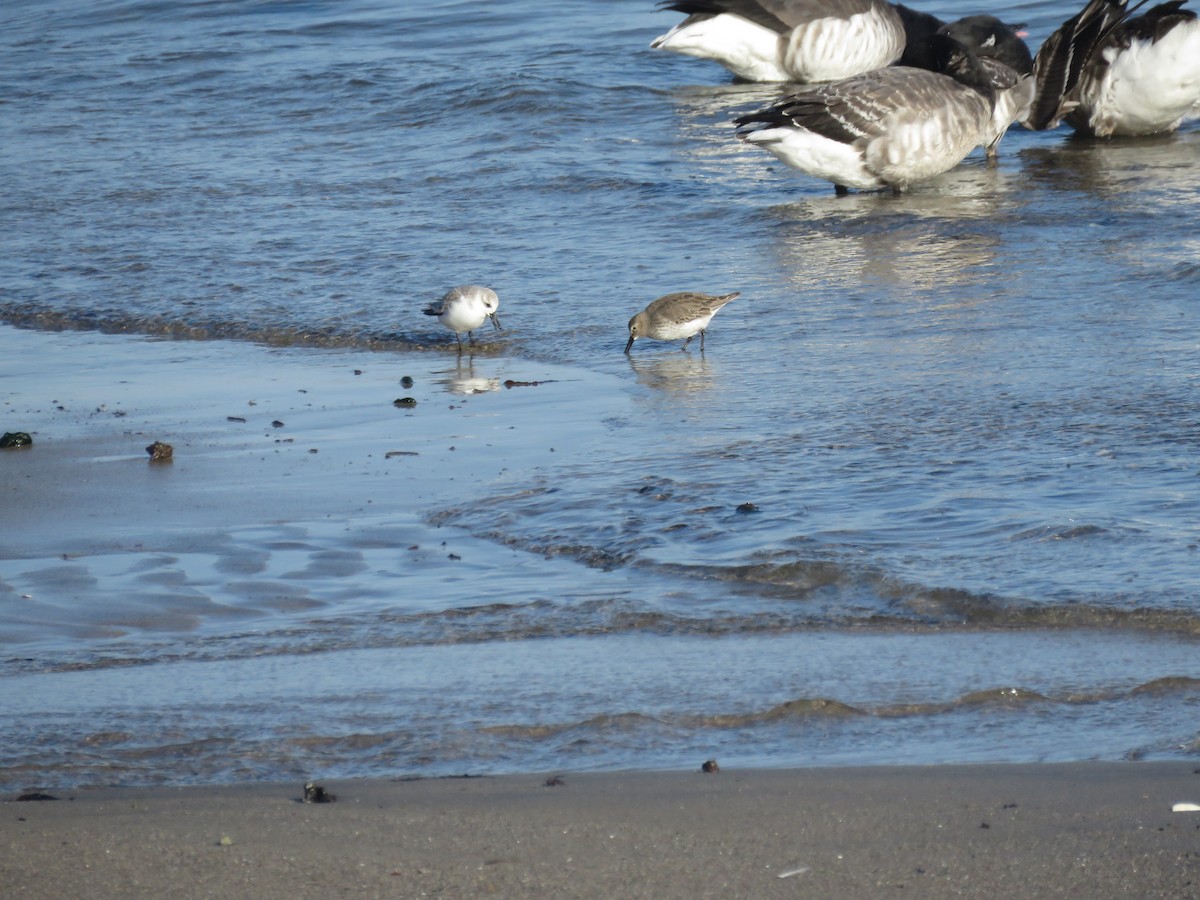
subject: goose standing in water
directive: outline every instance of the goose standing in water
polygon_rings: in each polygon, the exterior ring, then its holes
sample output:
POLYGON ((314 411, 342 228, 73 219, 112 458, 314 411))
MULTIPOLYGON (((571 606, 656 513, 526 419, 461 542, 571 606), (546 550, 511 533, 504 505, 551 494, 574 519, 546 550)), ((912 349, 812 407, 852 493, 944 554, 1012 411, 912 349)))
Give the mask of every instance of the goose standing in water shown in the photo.
MULTIPOLYGON (((1045 40, 1034 58, 1035 98, 1021 124, 1033 131, 1055 129, 1065 117, 1079 106, 1078 94, 1094 55, 1100 50, 1116 28, 1131 15, 1125 0, 1089 0, 1081 11, 1067 20, 1045 40)), ((1135 9, 1148 1, 1140 0, 1135 9)))
POLYGON ((1079 15, 1069 20, 1045 42, 1034 65, 1039 77, 1037 105, 1026 124, 1033 129, 1053 128, 1063 119, 1079 133, 1100 137, 1146 135, 1174 131, 1184 119, 1200 115, 1200 21, 1195 12, 1183 8, 1186 0, 1171 0, 1153 7, 1141 15, 1131 16, 1123 0, 1092 0, 1079 15), (1061 72, 1074 69, 1075 78, 1062 79, 1061 72), (1083 60, 1067 66, 1063 60, 1070 57, 1083 60))
POLYGON ((651 42, 651 47, 716 61, 731 71, 736 77, 748 81, 813 83, 840 80, 898 61, 908 41, 934 32, 943 23, 934 17, 882 0, 664 0, 658 7, 684 13, 688 18, 651 42))
POLYGON ((832 182, 839 196, 850 189, 890 188, 894 194, 950 170, 991 136, 996 94, 982 65, 972 50, 945 34, 928 36, 925 56, 930 68, 890 67, 794 93, 773 107, 735 119, 739 139, 761 147, 791 167, 832 182))
MULTIPOLYGON (((1032 74, 1033 58, 1021 35, 1022 25, 1010 25, 991 15, 975 15, 942 25, 939 32, 957 40, 972 50, 979 59, 995 92, 995 101, 991 126, 983 141, 988 160, 994 160, 998 155, 998 144, 1013 123, 1027 116, 1036 92, 1036 83, 1032 74)), ((909 46, 900 64, 933 69, 928 57, 928 42, 924 41, 909 46)))

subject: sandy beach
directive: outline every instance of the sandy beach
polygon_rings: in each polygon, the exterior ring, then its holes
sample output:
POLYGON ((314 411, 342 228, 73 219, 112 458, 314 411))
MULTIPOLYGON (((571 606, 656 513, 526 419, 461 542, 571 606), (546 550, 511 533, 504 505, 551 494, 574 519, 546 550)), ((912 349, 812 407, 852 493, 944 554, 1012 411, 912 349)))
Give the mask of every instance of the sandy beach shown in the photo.
MULTIPOLYGON (((7 898, 432 896, 567 897, 1200 897, 1200 813, 1172 811, 1175 804, 1200 802, 1200 771, 1189 761, 808 769, 742 769, 728 759, 717 774, 702 774, 699 757, 693 771, 536 774, 403 780, 319 781, 336 802, 303 804, 303 778, 175 788, 56 787, 54 774, 30 765, 7 772, 0 814, 0 883, 7 898), (33 790, 58 799, 18 801, 33 790)), ((401 543, 433 543, 444 537, 419 518, 425 505, 460 490, 455 485, 551 453, 583 452, 607 403, 603 384, 562 385, 563 371, 511 358, 472 376, 451 354, 347 355, 266 350, 248 345, 146 342, 127 355, 128 337, 0 330, 5 430, 31 431, 34 447, 6 452, 5 504, 22 512, 22 528, 8 528, 7 558, 44 577, 28 581, 48 595, 61 585, 60 561, 93 565, 103 587, 102 557, 139 557, 146 534, 175 547, 237 544, 229 536, 256 525, 362 516, 375 501, 412 518, 401 543), (144 448, 156 439, 174 444, 174 462, 152 463, 144 448), (419 420, 392 401, 409 393, 419 403, 419 420), (103 376, 81 377, 81 355, 103 376), (479 404, 478 392, 492 392, 495 404, 479 404)), ((24 648, 87 632, 81 613, 11 589, 5 597, 5 634, 24 648)), ((176 610, 157 592, 153 602, 173 618, 124 622, 127 630, 201 627, 229 612, 228 603, 203 605, 193 595, 176 610)))
POLYGON ((840 769, 542 775, 321 784, 337 798, 333 803, 304 804, 301 783, 170 789, 101 789, 58 792, 56 801, 3 803, 0 821, 0 877, 6 896, 24 898, 257 897, 760 897, 1188 898, 1200 896, 1200 813, 1171 811, 1176 803, 1200 800, 1200 775, 1187 763, 1083 763, 1059 765, 900 767, 840 769))

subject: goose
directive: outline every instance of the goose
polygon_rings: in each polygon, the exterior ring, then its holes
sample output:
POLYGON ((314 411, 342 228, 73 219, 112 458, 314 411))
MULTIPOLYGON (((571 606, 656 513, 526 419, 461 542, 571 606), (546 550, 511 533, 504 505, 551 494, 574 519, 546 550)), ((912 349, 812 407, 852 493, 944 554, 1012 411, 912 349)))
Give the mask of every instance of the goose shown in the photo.
MULTIPOLYGON (((998 155, 998 145, 1012 124, 1027 115, 1036 93, 1036 82, 1032 74, 1033 58, 1021 35, 1024 25, 1010 25, 991 15, 973 15, 940 26, 939 32, 955 39, 974 51, 988 76, 996 97, 990 129, 983 142, 988 161, 994 161, 998 155)), ((927 42, 919 42, 907 50, 901 63, 923 68, 933 68, 928 59, 927 42)))
POLYGON ((1183 8, 1185 0, 1169 0, 1115 26, 1088 60, 1072 98, 1078 104, 1064 116, 1067 123, 1078 133, 1100 137, 1150 135, 1176 130, 1184 119, 1200 116, 1200 20, 1194 11, 1183 8))
POLYGON ((651 42, 651 47, 718 62, 740 79, 755 82, 788 82, 813 83, 839 80, 897 62, 907 42, 934 32, 943 23, 937 18, 885 0, 663 0, 658 8, 684 13, 688 18, 651 42))
POLYGON ((977 56, 968 48, 948 35, 936 34, 926 38, 925 57, 931 68, 887 67, 792 94, 777 105, 734 119, 739 139, 770 152, 786 164, 834 184, 837 195, 847 194, 849 187, 863 190, 889 188, 897 195, 910 186, 948 171, 986 140, 992 129, 995 92, 977 56))
POLYGON ((1034 58, 1033 72, 1036 85, 1035 98, 1021 123, 1031 130, 1049 130, 1057 127, 1063 119, 1080 105, 1078 94, 1090 68, 1089 63, 1111 34, 1132 12, 1126 8, 1126 0, 1089 0, 1081 11, 1067 20, 1044 41, 1034 58))

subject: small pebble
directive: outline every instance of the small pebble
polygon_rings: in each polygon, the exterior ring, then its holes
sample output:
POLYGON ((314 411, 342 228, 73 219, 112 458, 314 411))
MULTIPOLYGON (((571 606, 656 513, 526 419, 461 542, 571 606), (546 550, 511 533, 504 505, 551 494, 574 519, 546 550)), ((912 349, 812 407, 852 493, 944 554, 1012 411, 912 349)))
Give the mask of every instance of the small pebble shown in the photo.
POLYGON ((393 405, 399 408, 409 408, 417 406, 417 401, 411 397, 404 397, 394 400, 393 405))
POLYGON ((412 377, 408 376, 405 376, 400 379, 400 384, 402 387, 407 389, 413 387, 414 381, 412 377))
POLYGON ((709 760, 702 763, 701 771, 705 773, 712 774, 719 773, 720 769, 716 760, 709 760))
POLYGON ((327 803, 336 801, 336 796, 326 791, 324 787, 311 782, 307 782, 304 787, 303 803, 327 803))
POLYGON ((173 457, 173 448, 170 444, 160 441, 156 441, 145 448, 152 462, 162 462, 171 461, 173 457))

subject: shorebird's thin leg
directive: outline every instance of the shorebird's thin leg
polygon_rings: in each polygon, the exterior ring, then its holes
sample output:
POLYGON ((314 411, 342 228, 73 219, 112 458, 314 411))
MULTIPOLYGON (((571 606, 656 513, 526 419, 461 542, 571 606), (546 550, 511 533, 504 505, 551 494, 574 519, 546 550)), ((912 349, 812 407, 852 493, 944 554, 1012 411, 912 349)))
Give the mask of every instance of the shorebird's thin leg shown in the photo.
POLYGON ((467 331, 468 335, 469 344, 470 346, 474 346, 475 344, 472 333, 471 331, 467 331))
POLYGON ((458 350, 461 354, 462 348, 461 337, 459 333, 455 332, 456 336, 456 340, 458 345, 458 350))
POLYGON ((686 350, 692 339, 692 336, 689 336, 685 341, 682 347, 681 346, 681 351, 686 351, 686 350))
POLYGON ((700 333, 701 340, 700 343, 700 348, 702 352, 704 349, 705 334, 705 330, 701 330, 700 333))

